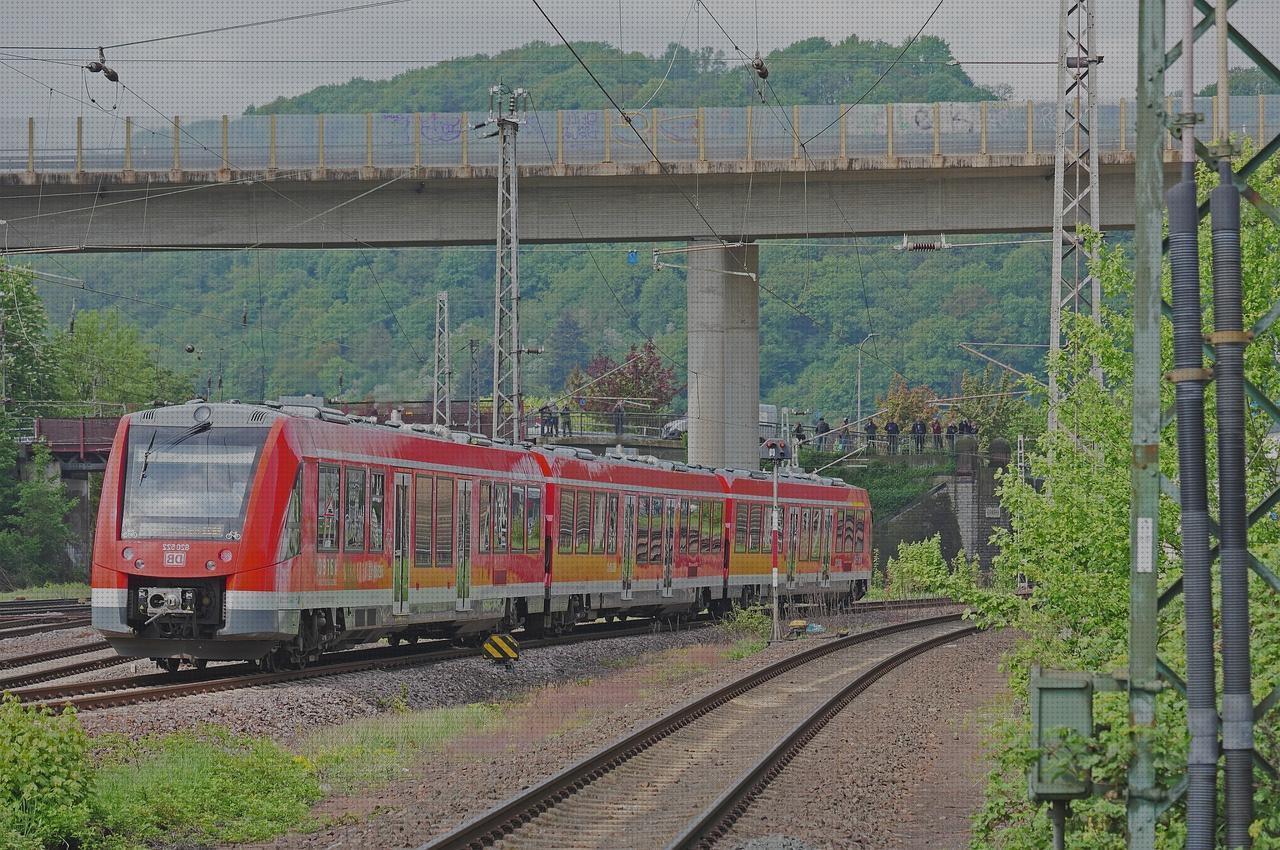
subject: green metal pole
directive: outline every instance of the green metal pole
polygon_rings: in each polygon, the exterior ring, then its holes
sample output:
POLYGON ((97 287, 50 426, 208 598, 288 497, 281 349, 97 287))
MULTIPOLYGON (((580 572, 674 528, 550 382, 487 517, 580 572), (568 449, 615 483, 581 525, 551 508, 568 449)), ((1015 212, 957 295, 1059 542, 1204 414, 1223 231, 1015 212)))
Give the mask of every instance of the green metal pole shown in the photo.
POLYGON ((1155 827, 1160 796, 1151 742, 1155 724, 1157 680, 1157 575, 1159 483, 1160 366, 1160 328, 1163 197, 1162 155, 1165 131, 1164 94, 1165 0, 1139 0, 1139 23, 1135 197, 1135 282, 1133 299, 1134 369, 1132 413, 1130 623, 1129 650, 1129 708, 1134 748, 1128 776, 1128 845, 1131 850, 1152 850, 1155 845, 1155 827))

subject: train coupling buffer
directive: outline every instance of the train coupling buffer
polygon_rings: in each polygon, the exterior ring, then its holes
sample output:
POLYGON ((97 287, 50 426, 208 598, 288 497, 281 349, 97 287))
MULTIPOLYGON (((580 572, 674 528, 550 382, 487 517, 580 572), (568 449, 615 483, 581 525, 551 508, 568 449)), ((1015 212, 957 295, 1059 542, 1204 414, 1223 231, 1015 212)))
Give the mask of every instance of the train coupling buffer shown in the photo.
POLYGON ((495 663, 509 666, 519 658, 519 644, 510 634, 495 634, 488 637, 482 645, 483 652, 495 663))

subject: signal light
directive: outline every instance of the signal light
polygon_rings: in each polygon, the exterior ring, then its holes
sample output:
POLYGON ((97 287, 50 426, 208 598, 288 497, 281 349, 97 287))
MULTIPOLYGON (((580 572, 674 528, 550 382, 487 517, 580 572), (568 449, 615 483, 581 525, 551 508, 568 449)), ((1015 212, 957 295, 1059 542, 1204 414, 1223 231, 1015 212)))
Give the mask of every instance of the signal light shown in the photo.
POLYGON ((219 556, 220 560, 225 563, 229 563, 232 559, 233 555, 230 549, 224 549, 220 551, 219 556))
POLYGON ((123 560, 129 561, 133 560, 135 555, 134 550, 130 547, 125 547, 121 553, 123 560))

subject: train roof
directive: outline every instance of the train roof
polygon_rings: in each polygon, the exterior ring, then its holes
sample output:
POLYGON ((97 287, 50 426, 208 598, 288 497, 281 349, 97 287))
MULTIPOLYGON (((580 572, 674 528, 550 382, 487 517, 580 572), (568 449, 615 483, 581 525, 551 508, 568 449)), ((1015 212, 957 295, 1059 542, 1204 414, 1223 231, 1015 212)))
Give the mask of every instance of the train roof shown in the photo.
MULTIPOLYGON (((236 401, 208 402, 197 398, 181 404, 130 413, 125 419, 155 425, 184 427, 209 419, 219 426, 246 426, 269 427, 277 421, 322 422, 356 429, 366 434, 392 438, 411 438, 455 444, 464 463, 475 448, 501 449, 513 465, 526 458, 534 462, 552 478, 591 483, 645 486, 669 486, 672 490, 759 496, 772 494, 772 472, 708 467, 661 459, 650 455, 600 454, 569 446, 537 445, 527 442, 513 444, 481 434, 453 430, 441 425, 380 421, 375 418, 349 415, 325 406, 322 398, 304 395, 256 404, 243 404, 236 401)), ((791 492, 806 498, 832 499, 832 488, 848 491, 849 495, 864 495, 866 491, 835 479, 786 467, 779 469, 779 483, 803 489, 791 492)), ((478 469, 492 464, 476 463, 478 469)))

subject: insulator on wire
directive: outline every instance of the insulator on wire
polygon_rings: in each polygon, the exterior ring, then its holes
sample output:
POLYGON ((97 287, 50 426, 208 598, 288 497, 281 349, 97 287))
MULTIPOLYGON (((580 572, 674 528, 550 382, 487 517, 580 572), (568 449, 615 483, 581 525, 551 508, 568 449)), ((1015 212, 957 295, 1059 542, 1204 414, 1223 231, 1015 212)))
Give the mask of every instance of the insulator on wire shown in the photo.
POLYGON ((763 80, 768 78, 769 72, 762 58, 757 55, 751 62, 752 67, 755 71, 758 77, 763 80))

